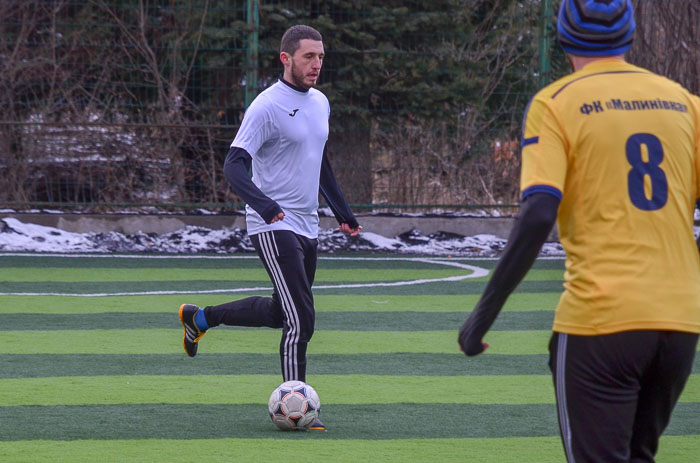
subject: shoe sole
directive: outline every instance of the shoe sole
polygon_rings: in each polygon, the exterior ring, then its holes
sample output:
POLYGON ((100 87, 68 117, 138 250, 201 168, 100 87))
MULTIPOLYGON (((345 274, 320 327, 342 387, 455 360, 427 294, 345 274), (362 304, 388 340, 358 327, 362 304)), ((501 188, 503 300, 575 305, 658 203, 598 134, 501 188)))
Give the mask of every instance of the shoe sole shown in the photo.
POLYGON ((309 430, 320 431, 326 431, 326 427, 319 421, 321 420, 315 420, 319 422, 319 424, 315 423, 314 423, 308 428, 309 430))
MULTIPOLYGON (((191 356, 186 346, 187 334, 187 326, 184 320, 183 314, 184 307, 189 304, 182 304, 179 310, 179 318, 184 329, 183 342, 183 348, 189 357, 193 357, 196 355, 196 351, 193 356, 192 354, 191 356)), ((203 337, 206 332, 201 332, 201 334, 194 339, 192 343, 197 344, 199 340, 203 337)))

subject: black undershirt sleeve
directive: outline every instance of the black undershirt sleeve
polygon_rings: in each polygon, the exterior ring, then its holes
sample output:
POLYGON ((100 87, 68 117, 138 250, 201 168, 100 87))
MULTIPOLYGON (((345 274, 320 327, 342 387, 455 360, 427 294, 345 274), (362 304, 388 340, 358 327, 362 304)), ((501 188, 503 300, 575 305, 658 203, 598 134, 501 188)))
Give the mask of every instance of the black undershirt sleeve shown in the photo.
POLYGON ((320 191, 325 199, 339 224, 346 223, 353 229, 357 228, 359 224, 354 215, 351 211, 338 185, 327 156, 327 149, 324 148, 320 174, 320 191))
POLYGON ((482 339, 495 320, 510 294, 522 280, 533 264, 549 234, 556 220, 559 198, 547 193, 536 193, 527 197, 521 204, 520 213, 510 234, 504 251, 480 299, 466 321, 460 329, 459 342, 466 355, 472 356, 483 352, 482 339))
POLYGON ((282 210, 278 204, 263 193, 253 182, 249 174, 252 158, 246 150, 238 147, 231 147, 224 162, 224 174, 235 193, 239 196, 269 224, 282 210))

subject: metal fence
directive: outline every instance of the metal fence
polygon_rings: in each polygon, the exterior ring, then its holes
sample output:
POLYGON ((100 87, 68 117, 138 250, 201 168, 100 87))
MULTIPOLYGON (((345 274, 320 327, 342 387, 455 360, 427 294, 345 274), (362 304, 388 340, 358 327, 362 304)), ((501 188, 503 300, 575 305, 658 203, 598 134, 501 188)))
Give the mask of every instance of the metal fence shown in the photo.
MULTIPOLYGON (((241 207, 241 201, 230 190, 222 174, 222 163, 248 102, 280 75, 279 40, 286 27, 305 22, 323 33, 326 56, 319 87, 331 101, 330 158, 339 183, 354 208, 378 211, 420 210, 429 211, 466 210, 481 207, 509 207, 517 202, 520 122, 528 100, 539 87, 568 71, 554 39, 554 11, 559 4, 550 0, 436 0, 429 2, 346 0, 233 0, 6 0, 0 3, 0 104, 0 206, 21 209, 44 207, 108 210, 133 207, 222 210, 241 207)), ((689 21, 699 18, 693 0, 673 0, 685 9, 670 12, 689 21)), ((686 56, 697 64, 697 26, 689 25, 686 56)), ((655 7, 639 5, 645 15, 659 14, 655 7)))

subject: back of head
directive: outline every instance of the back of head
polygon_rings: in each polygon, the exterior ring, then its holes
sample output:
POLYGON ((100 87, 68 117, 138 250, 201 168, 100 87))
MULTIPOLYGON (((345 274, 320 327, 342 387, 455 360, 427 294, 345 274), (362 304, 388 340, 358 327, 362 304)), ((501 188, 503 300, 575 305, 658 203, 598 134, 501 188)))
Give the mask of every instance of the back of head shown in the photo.
POLYGON ((293 55, 299 47, 300 41, 306 39, 317 41, 322 41, 322 36, 317 30, 309 26, 303 25, 296 25, 289 28, 283 35, 281 41, 280 52, 284 52, 293 55))
POLYGON ((559 42, 566 53, 583 56, 610 56, 624 54, 631 47, 635 30, 634 11, 631 0, 563 0, 559 12, 557 25, 559 42))

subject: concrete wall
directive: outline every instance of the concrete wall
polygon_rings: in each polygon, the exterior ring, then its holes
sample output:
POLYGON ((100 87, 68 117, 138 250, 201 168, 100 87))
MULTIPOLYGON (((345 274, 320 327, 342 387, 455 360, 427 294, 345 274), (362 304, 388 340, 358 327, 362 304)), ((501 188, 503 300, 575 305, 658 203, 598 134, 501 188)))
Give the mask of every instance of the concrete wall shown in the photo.
MULTIPOLYGON (((92 214, 4 213, 0 213, 0 218, 13 217, 23 222, 53 227, 63 230, 77 233, 114 231, 126 234, 133 234, 138 232, 164 234, 181 229, 188 225, 200 226, 211 229, 234 228, 246 229, 245 217, 240 215, 167 215, 92 214)), ((359 215, 358 219, 364 230, 388 237, 394 237, 415 228, 425 234, 429 234, 441 231, 467 236, 482 234, 491 234, 503 239, 507 238, 513 223, 513 218, 445 217, 397 217, 391 216, 359 215)), ((321 228, 337 228, 337 223, 334 218, 321 217, 321 228)), ((557 240, 556 232, 554 230, 549 239, 557 240)))
POLYGON ((53 214, 31 213, 0 213, 0 218, 13 217, 23 222, 52 227, 71 232, 79 233, 96 232, 117 232, 125 234, 133 234, 138 232, 164 234, 181 229, 188 225, 195 225, 211 229, 232 228, 245 228, 245 220, 243 216, 213 215, 209 216, 193 215, 161 215, 119 214, 53 214))

